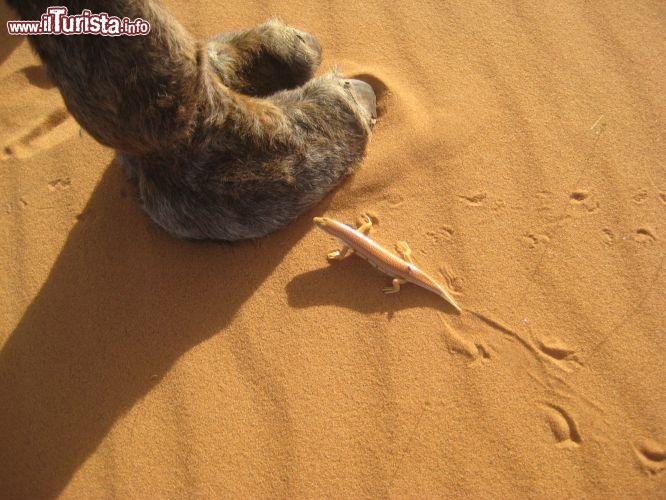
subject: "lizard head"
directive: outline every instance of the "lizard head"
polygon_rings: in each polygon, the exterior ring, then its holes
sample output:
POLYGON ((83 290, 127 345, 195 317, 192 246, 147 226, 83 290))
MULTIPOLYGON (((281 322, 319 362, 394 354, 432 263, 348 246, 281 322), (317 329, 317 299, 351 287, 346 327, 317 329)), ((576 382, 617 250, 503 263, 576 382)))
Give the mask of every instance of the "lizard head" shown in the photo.
POLYGON ((330 219, 326 217, 315 217, 314 216, 313 221, 318 227, 322 229, 326 228, 329 224, 331 220, 332 219, 330 219))

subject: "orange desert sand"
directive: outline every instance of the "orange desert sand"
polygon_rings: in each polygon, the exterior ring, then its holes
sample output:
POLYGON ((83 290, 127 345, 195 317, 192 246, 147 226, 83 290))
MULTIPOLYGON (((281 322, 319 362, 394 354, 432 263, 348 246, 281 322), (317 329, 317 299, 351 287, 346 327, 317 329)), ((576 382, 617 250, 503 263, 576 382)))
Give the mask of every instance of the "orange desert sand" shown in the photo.
POLYGON ((666 161, 666 3, 659 1, 538 2, 452 1, 197 1, 186 3, 166 2, 185 26, 199 37, 248 28, 274 15, 317 36, 325 51, 320 74, 334 66, 372 82, 378 94, 379 120, 362 167, 322 203, 287 228, 259 241, 232 245, 178 241, 149 222, 110 150, 79 129, 25 39, 7 35, 5 23, 16 15, 1 6, 0 71, 1 306, 0 327, 0 498, 454 498, 666 498, 666 161), (391 281, 356 256, 329 265, 324 257, 337 243, 313 226, 312 216, 324 214, 352 224, 363 211, 377 217, 372 237, 386 246, 407 239, 418 265, 448 285, 465 311, 459 316, 443 299, 411 284, 394 296, 380 293, 391 281))

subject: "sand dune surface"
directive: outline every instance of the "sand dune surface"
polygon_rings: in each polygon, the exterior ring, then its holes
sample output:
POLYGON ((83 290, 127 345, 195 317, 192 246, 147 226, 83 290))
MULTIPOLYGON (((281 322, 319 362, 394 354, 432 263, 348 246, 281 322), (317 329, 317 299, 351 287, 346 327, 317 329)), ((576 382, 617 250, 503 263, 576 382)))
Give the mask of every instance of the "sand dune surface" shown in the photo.
POLYGON ((661 1, 541 2, 508 1, 324 2, 250 0, 174 2, 165 3, 198 38, 248 28, 274 15, 316 35, 325 51, 321 74, 333 67, 372 83, 378 95, 379 118, 363 166, 326 200, 291 226, 260 241, 230 245, 172 240, 146 218, 112 151, 94 141, 72 118, 25 39, 7 35, 4 25, 15 14, 0 6, 0 200, 0 496, 7 498, 459 498, 664 498, 666 490, 666 269, 666 105, 664 60, 666 5, 661 1), (371 237, 389 248, 398 240, 408 240, 418 264, 447 285, 465 311, 459 316, 441 298, 410 284, 393 296, 380 292, 391 281, 354 256, 329 265, 325 256, 337 243, 312 225, 311 217, 323 214, 351 224, 365 211, 378 219, 371 237))

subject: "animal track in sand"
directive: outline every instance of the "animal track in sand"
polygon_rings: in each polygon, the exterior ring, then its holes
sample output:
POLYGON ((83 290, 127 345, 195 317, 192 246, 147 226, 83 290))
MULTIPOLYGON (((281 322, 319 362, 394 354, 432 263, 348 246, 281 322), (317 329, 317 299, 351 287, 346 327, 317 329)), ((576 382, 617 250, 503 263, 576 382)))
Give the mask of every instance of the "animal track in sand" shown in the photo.
POLYGON ((46 210, 54 208, 54 204, 53 199, 63 195, 61 193, 70 189, 72 184, 71 177, 60 177, 51 181, 46 184, 46 190, 42 185, 26 192, 19 198, 20 208, 25 209, 29 208, 39 210, 46 210))
POLYGON ((52 181, 48 183, 49 190, 54 191, 61 189, 68 189, 71 185, 71 180, 68 176, 64 178, 59 178, 52 181))
POLYGON ((637 242, 642 244, 646 244, 656 242, 657 238, 654 232, 651 228, 646 226, 637 228, 632 238, 637 242))
POLYGON ((444 225, 434 230, 430 230, 425 233, 429 240, 434 243, 438 243, 442 241, 448 241, 452 239, 454 232, 453 228, 444 225))
POLYGON ((78 134, 79 127, 64 107, 54 111, 13 135, 9 140, 0 146, 0 160, 4 161, 12 158, 25 159, 43 150, 48 149, 78 134))
POLYGON ((648 439, 645 439, 634 442, 633 449, 643 468, 648 474, 654 475, 663 472, 666 468, 666 448, 655 441, 648 439))
POLYGON ((503 324, 494 319, 479 312, 471 310, 467 310, 471 315, 477 318, 482 322, 493 329, 502 334, 507 338, 515 340, 530 353, 534 356, 538 356, 536 348, 532 344, 531 342, 525 339, 519 334, 503 324))
POLYGON ((477 348, 478 353, 481 357, 483 361, 489 361, 491 357, 490 352, 487 347, 484 344, 476 342, 475 344, 477 348))
POLYGON ((582 440, 576 421, 568 412, 561 407, 553 404, 545 404, 548 409, 547 414, 547 418, 549 426, 557 442, 556 446, 563 448, 576 448, 581 444, 582 440))
POLYGON ((635 193, 632 197, 632 201, 637 204, 643 204, 647 201, 649 194, 647 189, 641 189, 635 193))
POLYGON ((659 196, 660 201, 665 204, 666 204, 666 193, 662 192, 660 192, 658 196, 659 196))
POLYGON ((449 289, 453 292, 458 294, 462 293, 464 280, 465 279, 461 278, 454 273, 450 266, 446 265, 438 269, 440 273, 446 282, 449 289))
POLYGON ((575 208, 582 209, 589 213, 593 213, 598 211, 600 207, 600 203, 592 197, 588 191, 584 190, 576 190, 569 195, 570 202, 575 208))
POLYGON ((552 346, 547 346, 539 341, 539 347, 542 352, 547 355, 557 360, 568 359, 572 357, 575 351, 569 349, 556 347, 552 346))
POLYGON ((574 191, 570 196, 570 200, 573 202, 581 202, 588 198, 589 194, 587 191, 581 190, 577 190, 579 191, 574 191))
POLYGON ((451 354, 461 354, 472 361, 468 366, 470 367, 478 365, 480 363, 486 363, 490 361, 491 355, 490 349, 483 343, 479 341, 473 341, 460 334, 443 320, 440 315, 440 320, 443 326, 443 337, 446 347, 451 354))
POLYGON ((487 192, 480 192, 472 195, 458 195, 458 199, 459 198, 465 201, 469 204, 475 206, 480 206, 487 197, 487 192))
POLYGON ((458 195, 456 196, 468 205, 474 207, 484 207, 496 212, 507 208, 507 203, 503 199, 491 197, 490 198, 486 192, 480 192, 469 195, 458 195))
POLYGON ((615 236, 612 230, 607 228, 606 228, 602 230, 602 240, 605 245, 610 246, 615 242, 615 236))
POLYGON ((525 241, 529 248, 534 249, 543 244, 546 244, 550 242, 550 237, 544 234, 530 232, 523 235, 523 240, 525 241))
POLYGON ((557 345, 557 343, 548 345, 540 340, 535 341, 540 352, 549 358, 556 365, 563 370, 569 372, 573 371, 570 365, 574 364, 580 366, 581 364, 576 355, 574 350, 562 345, 557 345))
POLYGON ((404 204, 404 198, 401 194, 397 193, 388 193, 385 198, 391 208, 397 208, 404 204))
POLYGON ((561 227, 569 221, 574 216, 568 215, 557 217, 557 218, 523 234, 521 239, 532 249, 548 244, 551 240, 553 235, 557 233, 561 227))

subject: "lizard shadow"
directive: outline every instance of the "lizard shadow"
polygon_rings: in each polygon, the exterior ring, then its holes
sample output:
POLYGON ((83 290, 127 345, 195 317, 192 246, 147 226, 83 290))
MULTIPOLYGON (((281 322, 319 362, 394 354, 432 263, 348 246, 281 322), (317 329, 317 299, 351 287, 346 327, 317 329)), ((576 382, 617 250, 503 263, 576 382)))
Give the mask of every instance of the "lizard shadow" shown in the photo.
POLYGON ((321 258, 322 268, 301 274, 292 279, 286 287, 289 305, 295 308, 304 308, 323 305, 335 305, 367 314, 372 313, 381 313, 413 308, 430 307, 446 313, 456 314, 455 309, 440 297, 416 285, 409 283, 404 285, 398 294, 383 294, 382 289, 391 285, 391 278, 375 270, 360 258, 352 256, 339 262, 327 263, 325 257, 321 258))
MULTIPOLYGON (((271 435, 290 436, 282 400, 271 396, 281 391, 280 383, 247 332, 227 327, 236 313, 311 226, 307 216, 263 240, 232 245, 209 242, 188 242, 169 237, 149 221, 115 160, 104 173, 37 294, 0 350, 0 490, 10 498, 52 498, 61 493, 79 467, 98 447, 116 421, 154 388, 183 354, 214 335, 223 334, 236 370, 258 400, 272 402, 264 411, 263 419, 271 435)), ((292 443, 280 442, 287 450, 292 443)))

